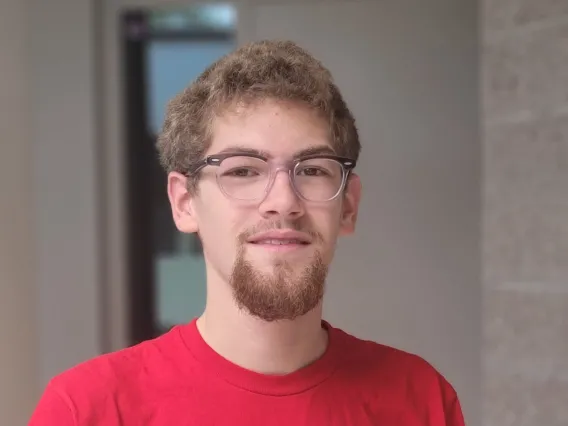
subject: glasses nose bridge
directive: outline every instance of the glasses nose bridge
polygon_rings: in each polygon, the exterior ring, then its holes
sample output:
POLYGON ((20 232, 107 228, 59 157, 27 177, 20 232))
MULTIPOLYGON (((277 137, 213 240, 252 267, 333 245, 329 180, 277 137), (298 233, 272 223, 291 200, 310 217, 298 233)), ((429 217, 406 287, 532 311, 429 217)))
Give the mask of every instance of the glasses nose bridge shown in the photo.
POLYGON ((273 165, 270 170, 270 175, 268 185, 265 194, 265 199, 272 190, 277 177, 279 172, 285 172, 288 176, 289 184, 292 190, 296 195, 296 191, 297 193, 293 180, 293 172, 295 168, 295 164, 288 163, 273 165))
POLYGON ((273 166, 272 170, 272 174, 275 178, 278 173, 282 171, 287 173, 290 177, 295 166, 292 164, 280 164, 278 165, 273 166))

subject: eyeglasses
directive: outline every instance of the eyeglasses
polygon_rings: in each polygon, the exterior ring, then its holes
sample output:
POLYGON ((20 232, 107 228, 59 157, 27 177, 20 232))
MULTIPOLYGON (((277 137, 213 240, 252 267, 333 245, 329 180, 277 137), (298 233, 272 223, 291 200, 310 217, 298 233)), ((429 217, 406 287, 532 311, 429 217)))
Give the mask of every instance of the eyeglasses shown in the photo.
POLYGON ((339 195, 344 188, 349 174, 356 164, 355 160, 332 155, 315 155, 304 157, 284 165, 274 165, 261 155, 237 153, 224 153, 208 156, 191 171, 188 176, 195 175, 202 169, 208 165, 217 167, 216 174, 217 182, 221 190, 226 196, 243 201, 253 201, 263 199, 270 190, 279 171, 284 171, 288 173, 291 185, 296 194, 303 199, 308 201, 319 202, 331 201, 339 195))

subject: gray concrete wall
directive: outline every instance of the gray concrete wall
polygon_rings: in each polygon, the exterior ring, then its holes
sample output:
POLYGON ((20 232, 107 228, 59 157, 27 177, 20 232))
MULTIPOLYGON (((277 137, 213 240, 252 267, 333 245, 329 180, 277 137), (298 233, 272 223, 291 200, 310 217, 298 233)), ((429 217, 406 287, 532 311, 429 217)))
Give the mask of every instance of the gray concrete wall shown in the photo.
POLYGON ((568 424, 568 1, 484 0, 482 7, 484 182, 484 221, 483 238, 484 296, 484 424, 488 426, 517 425, 542 425, 559 426, 568 424))

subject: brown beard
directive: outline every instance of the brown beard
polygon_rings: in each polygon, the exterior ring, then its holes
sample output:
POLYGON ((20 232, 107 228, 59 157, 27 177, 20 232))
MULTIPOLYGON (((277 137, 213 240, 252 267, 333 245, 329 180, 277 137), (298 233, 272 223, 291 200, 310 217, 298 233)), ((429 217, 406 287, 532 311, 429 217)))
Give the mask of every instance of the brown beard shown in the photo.
POLYGON ((291 264, 285 261, 275 262, 273 273, 264 273, 254 268, 253 264, 245 259, 246 234, 240 237, 240 248, 233 269, 230 280, 234 298, 238 306, 257 318, 265 321, 292 320, 309 312, 319 304, 323 297, 328 269, 319 250, 315 253, 312 262, 301 271, 296 272, 291 264))

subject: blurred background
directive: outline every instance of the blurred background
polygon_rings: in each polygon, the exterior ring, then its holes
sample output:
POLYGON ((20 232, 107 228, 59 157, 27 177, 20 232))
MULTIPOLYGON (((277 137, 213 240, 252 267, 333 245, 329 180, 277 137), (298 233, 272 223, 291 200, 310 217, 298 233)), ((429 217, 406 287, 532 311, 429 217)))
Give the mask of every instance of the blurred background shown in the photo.
POLYGON ((399 0, 395 1, 347 0, 308 1, 242 0, 232 3, 147 0, 0 0, 0 424, 25 425, 48 379, 81 361, 140 342, 201 314, 205 297, 204 268, 199 242, 174 230, 165 191, 165 176, 159 168, 153 145, 169 99, 192 81, 208 64, 246 41, 268 38, 295 39, 329 66, 358 121, 364 150, 358 167, 364 188, 358 234, 340 242, 329 280, 326 319, 352 333, 420 354, 441 371, 460 394, 468 425, 568 425, 568 1, 542 0, 399 0))

